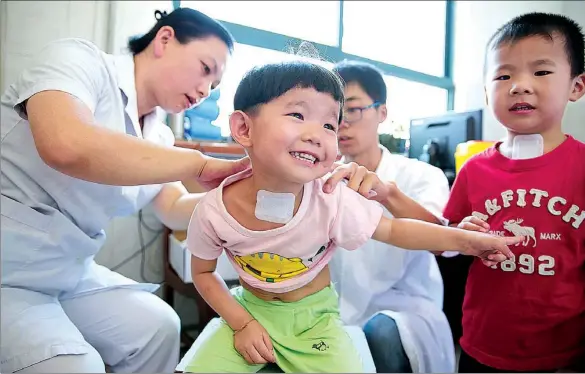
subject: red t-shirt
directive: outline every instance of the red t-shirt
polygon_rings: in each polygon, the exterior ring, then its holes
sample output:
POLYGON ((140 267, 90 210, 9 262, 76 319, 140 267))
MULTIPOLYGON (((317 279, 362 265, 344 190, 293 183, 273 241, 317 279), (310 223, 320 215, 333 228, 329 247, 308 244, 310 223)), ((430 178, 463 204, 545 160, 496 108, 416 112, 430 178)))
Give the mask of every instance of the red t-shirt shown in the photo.
POLYGON ((465 217, 473 214, 489 222, 491 234, 503 236, 523 235, 527 238, 523 243, 510 247, 516 258, 515 262, 507 261, 491 268, 484 265, 476 258, 469 271, 463 307, 463 335, 460 341, 461 347, 472 357, 484 365, 503 370, 521 371, 548 370, 572 365, 585 354, 585 145, 570 136, 554 150, 538 158, 523 160, 510 160, 496 150, 499 144, 471 158, 457 176, 444 215, 451 223, 458 223, 465 217))

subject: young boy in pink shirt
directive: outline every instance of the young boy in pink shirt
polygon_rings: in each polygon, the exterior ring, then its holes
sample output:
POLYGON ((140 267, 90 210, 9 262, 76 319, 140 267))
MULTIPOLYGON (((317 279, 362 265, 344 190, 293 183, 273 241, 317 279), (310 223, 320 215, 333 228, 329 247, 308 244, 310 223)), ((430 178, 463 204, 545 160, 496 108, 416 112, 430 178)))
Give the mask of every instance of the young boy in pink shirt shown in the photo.
MULTIPOLYGON (((371 175, 357 183, 350 181, 353 189, 341 184, 326 193, 327 186, 322 178, 331 170, 337 155, 337 130, 342 118, 344 86, 336 74, 320 66, 304 62, 289 62, 253 68, 241 81, 234 98, 234 112, 229 119, 232 137, 246 149, 252 163, 252 168, 227 179, 216 189, 209 192, 196 208, 188 230, 187 245, 192 254, 192 279, 199 293, 222 318, 219 327, 205 338, 185 371, 192 372, 255 372, 268 362, 276 362, 284 372, 363 372, 362 363, 340 320, 337 296, 331 283, 327 265, 338 245, 352 251, 371 238, 412 250, 453 250, 496 262, 506 259, 510 253, 507 245, 518 243, 522 238, 505 238, 407 219, 390 219, 382 216, 382 206, 360 195, 373 190, 380 202, 389 189, 371 175), (266 192, 290 195, 290 208, 284 220, 269 219, 262 203, 266 192), (229 291, 221 278, 215 272, 217 259, 224 250, 239 274, 241 286, 229 291)), ((506 318, 504 314, 493 318, 506 318)))
POLYGON ((496 235, 524 235, 525 240, 513 248, 516 260, 505 261, 490 268, 476 261, 469 270, 463 307, 463 331, 459 372, 553 372, 570 367, 574 370, 583 372, 585 360, 585 144, 562 132, 561 124, 567 103, 581 98, 585 91, 584 34, 575 22, 563 16, 551 14, 533 13, 517 17, 500 28, 491 39, 487 49, 485 75, 485 88, 489 106, 508 134, 505 140, 466 162, 457 177, 443 216, 461 227, 489 232, 496 235), (522 146, 517 140, 534 138, 532 145, 522 146), (493 315, 507 315, 501 320, 495 321, 493 315), (526 157, 514 156, 524 153, 526 157))

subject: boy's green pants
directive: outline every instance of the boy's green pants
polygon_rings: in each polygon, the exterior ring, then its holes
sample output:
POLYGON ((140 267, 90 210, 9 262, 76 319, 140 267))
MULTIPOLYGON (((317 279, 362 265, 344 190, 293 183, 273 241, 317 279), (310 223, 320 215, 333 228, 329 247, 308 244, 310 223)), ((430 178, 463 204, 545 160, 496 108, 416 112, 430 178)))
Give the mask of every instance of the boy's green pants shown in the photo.
MULTIPOLYGON (((271 338, 278 366, 285 372, 294 372, 311 373, 324 372, 337 373, 341 372, 352 373, 360 373, 364 370, 360 356, 351 339, 343 327, 339 314, 337 294, 332 285, 297 302, 263 301, 242 287, 238 287, 232 290, 233 297, 267 330, 271 338)), ((186 372, 210 373, 215 372, 234 373, 257 372, 265 365, 252 365, 247 363, 234 347, 233 331, 222 319, 217 328, 205 337, 190 363, 185 368, 186 372)))

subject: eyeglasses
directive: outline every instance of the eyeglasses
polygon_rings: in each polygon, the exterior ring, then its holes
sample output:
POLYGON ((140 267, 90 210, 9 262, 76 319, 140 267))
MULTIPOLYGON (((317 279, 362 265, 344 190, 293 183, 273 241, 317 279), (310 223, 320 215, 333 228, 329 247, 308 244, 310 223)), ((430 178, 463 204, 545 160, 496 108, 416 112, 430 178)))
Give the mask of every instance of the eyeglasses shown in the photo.
POLYGON ((350 124, 359 121, 363 118, 363 111, 372 108, 376 108, 380 106, 382 104, 379 102, 375 102, 371 104, 363 107, 355 107, 344 109, 343 114, 343 119, 346 123, 350 124))

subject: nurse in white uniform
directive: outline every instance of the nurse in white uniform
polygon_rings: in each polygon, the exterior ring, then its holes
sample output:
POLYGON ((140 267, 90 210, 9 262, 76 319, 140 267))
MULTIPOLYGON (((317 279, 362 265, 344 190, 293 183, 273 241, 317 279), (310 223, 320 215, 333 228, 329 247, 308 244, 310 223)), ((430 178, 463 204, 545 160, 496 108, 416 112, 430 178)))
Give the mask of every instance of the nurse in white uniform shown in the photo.
POLYGON ((115 56, 104 53, 90 42, 78 39, 58 40, 41 49, 34 61, 2 95, 1 122, 1 325, 0 372, 43 372, 103 372, 106 364, 115 372, 173 372, 179 358, 179 317, 166 303, 151 293, 157 285, 137 283, 96 264, 93 259, 105 240, 104 228, 113 217, 131 215, 152 201, 160 219, 170 228, 185 229, 199 196, 188 194, 178 181, 196 177, 206 187, 216 186, 224 177, 244 169, 247 160, 232 162, 204 157, 200 152, 173 147, 174 137, 169 128, 157 119, 158 107, 175 114, 202 101, 220 81, 233 44, 232 36, 216 21, 192 9, 179 9, 167 15, 158 13, 156 25, 147 34, 129 43, 130 54, 115 56))
MULTIPOLYGON (((442 310, 443 298, 443 283, 435 257, 430 252, 408 251, 371 240, 358 251, 337 251, 332 264, 332 276, 340 296, 341 317, 346 324, 363 326, 377 370, 382 373, 429 372, 455 372, 454 344, 449 324, 442 310)), ((381 74, 375 67, 364 63, 344 61, 333 67, 345 81, 345 117, 338 134, 340 151, 344 157, 344 161, 352 161, 377 174, 382 181, 393 182, 403 194, 399 200, 403 202, 405 194, 411 204, 400 204, 392 213, 386 210, 385 215, 419 219, 440 224, 442 211, 449 195, 448 181, 441 170, 423 162, 392 154, 384 147, 379 144, 377 128, 386 118, 386 86, 381 74)))

